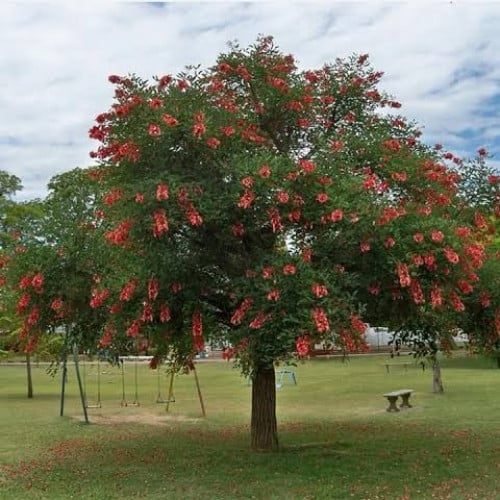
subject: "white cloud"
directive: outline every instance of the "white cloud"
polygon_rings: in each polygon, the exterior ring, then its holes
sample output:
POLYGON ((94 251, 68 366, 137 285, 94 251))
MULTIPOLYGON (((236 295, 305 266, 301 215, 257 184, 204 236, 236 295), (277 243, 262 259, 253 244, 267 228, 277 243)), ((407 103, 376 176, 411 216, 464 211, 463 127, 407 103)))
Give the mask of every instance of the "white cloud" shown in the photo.
POLYGON ((228 40, 239 39, 242 45, 252 43, 258 34, 272 34, 282 49, 296 55, 302 67, 316 67, 352 53, 369 53, 376 68, 386 72, 381 87, 395 95, 403 104, 403 113, 425 126, 425 139, 470 154, 479 146, 485 146, 500 155, 500 68, 498 61, 500 38, 497 33, 500 22, 500 4, 489 2, 425 2, 421 3, 375 2, 290 2, 234 2, 168 3, 159 7, 141 3, 86 3, 82 5, 3 2, 0 9, 0 167, 21 177, 25 186, 22 197, 44 196, 46 183, 52 175, 75 167, 89 164, 88 152, 96 146, 87 137, 87 131, 96 115, 110 107, 113 87, 107 82, 107 75, 134 72, 146 78, 156 74, 175 73, 187 64, 211 65, 228 40))

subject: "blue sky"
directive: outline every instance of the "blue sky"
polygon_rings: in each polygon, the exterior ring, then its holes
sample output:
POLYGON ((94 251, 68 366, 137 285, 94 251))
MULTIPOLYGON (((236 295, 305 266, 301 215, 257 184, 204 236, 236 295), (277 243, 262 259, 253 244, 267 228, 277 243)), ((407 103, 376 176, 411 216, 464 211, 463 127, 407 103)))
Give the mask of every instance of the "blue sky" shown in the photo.
POLYGON ((425 141, 431 144, 438 142, 458 155, 471 156, 481 146, 495 155, 493 164, 500 165, 500 2, 451 1, 378 2, 373 0, 369 2, 176 2, 161 4, 122 2, 41 3, 3 1, 0 6, 0 168, 20 176, 25 187, 18 198, 27 199, 45 196, 47 182, 55 174, 77 167, 92 164, 88 154, 95 146, 86 134, 96 115, 108 109, 112 101, 113 88, 106 79, 109 74, 136 73, 145 78, 180 71, 187 64, 211 65, 219 52, 225 49, 227 41, 238 39, 243 46, 252 43, 258 34, 273 35, 281 49, 296 56, 302 69, 315 68, 351 53, 369 53, 374 68, 386 72, 380 86, 403 103, 402 113, 423 127, 425 141))

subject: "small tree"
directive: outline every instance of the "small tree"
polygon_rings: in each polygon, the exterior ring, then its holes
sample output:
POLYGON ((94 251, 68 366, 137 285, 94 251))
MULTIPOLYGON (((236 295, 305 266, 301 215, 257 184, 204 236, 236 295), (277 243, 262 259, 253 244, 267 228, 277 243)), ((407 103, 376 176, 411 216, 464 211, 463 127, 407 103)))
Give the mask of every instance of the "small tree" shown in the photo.
POLYGON ((162 76, 152 84, 136 76, 111 76, 116 99, 109 111, 99 115, 89 135, 103 143, 91 156, 100 160, 95 175, 108 190, 103 199, 103 214, 110 228, 104 237, 123 254, 120 272, 105 276, 93 301, 110 312, 103 342, 116 341, 121 337, 146 338, 156 346, 156 359, 169 354, 182 366, 189 366, 195 353, 203 348, 206 338, 222 339, 228 346, 224 357, 232 357, 252 382, 251 442, 254 449, 274 450, 278 447, 274 364, 306 356, 311 342, 327 339, 350 350, 364 346, 365 319, 389 315, 396 326, 423 315, 437 316, 448 309, 461 311, 471 272, 482 264, 483 250, 476 242, 477 227, 451 218, 458 203, 456 195, 458 176, 448 165, 450 158, 421 144, 417 127, 391 112, 401 105, 376 88, 382 74, 369 67, 366 55, 354 56, 313 71, 298 71, 293 56, 281 54, 270 38, 262 38, 246 50, 234 45, 209 69, 190 68, 176 77, 162 76))

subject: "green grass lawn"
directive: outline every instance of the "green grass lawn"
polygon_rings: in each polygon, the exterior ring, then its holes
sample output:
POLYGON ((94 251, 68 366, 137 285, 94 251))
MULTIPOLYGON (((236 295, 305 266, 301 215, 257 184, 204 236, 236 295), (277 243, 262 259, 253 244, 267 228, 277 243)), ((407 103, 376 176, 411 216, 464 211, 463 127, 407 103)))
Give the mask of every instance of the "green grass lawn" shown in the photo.
MULTIPOLYGON (((387 356, 362 356, 343 363, 341 359, 321 359, 294 367, 298 385, 285 384, 277 392, 281 452, 270 454, 249 451, 250 385, 225 362, 200 362, 197 366, 208 418, 202 419, 193 374, 175 378, 175 400, 167 415, 164 405, 157 404, 157 373, 140 364, 138 371, 140 406, 121 407, 121 375, 118 368, 101 363, 102 409, 89 409, 90 425, 83 425, 73 366, 70 366, 65 418, 59 418, 60 377, 50 378, 43 367, 34 368, 35 400, 26 399, 24 366, 0 365, 0 499, 126 499, 130 498, 217 499, 500 499, 500 371, 485 359, 460 356, 443 360, 444 395, 431 393, 431 373, 412 365, 406 371, 400 365, 387 374, 383 363, 390 361, 387 356), (414 407, 399 413, 386 413, 387 403, 381 393, 401 388, 415 389, 411 401, 414 407)), ((90 404, 96 397, 97 364, 86 365, 87 390, 90 404)), ((134 364, 126 364, 127 400, 134 400, 134 364)), ((162 372, 161 391, 166 396, 168 379, 162 372)))

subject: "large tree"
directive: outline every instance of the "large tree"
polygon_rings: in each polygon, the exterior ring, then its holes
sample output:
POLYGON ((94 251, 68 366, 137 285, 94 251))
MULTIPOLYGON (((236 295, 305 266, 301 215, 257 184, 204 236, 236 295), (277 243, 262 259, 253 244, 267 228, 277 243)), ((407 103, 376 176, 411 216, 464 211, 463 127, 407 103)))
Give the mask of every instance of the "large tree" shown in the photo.
POLYGON ((103 143, 91 156, 99 160, 93 176, 106 186, 102 214, 110 227, 105 238, 123 254, 120 272, 103 277, 94 302, 110 312, 104 336, 106 342, 127 338, 147 338, 155 346, 157 359, 168 354, 181 366, 190 366, 194 355, 209 337, 225 341, 227 357, 232 357, 252 380, 251 442, 254 449, 274 450, 278 447, 274 365, 306 355, 311 342, 325 339, 352 350, 363 346, 364 320, 377 319, 390 312, 392 324, 463 308, 462 295, 468 292, 475 268, 482 266, 483 250, 475 235, 483 229, 452 217, 456 201, 458 176, 447 164, 454 159, 420 143, 418 127, 396 114, 400 104, 376 88, 383 73, 371 69, 364 54, 308 71, 298 71, 293 56, 281 53, 270 38, 262 38, 247 49, 234 45, 209 69, 190 68, 175 77, 165 75, 150 83, 136 76, 110 76, 116 87, 112 109, 98 116, 89 136, 103 143))

